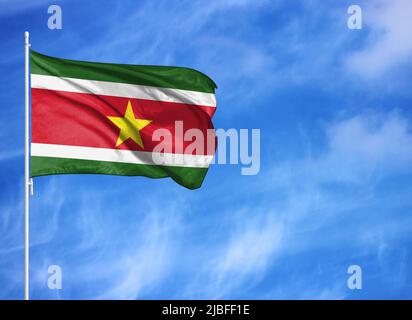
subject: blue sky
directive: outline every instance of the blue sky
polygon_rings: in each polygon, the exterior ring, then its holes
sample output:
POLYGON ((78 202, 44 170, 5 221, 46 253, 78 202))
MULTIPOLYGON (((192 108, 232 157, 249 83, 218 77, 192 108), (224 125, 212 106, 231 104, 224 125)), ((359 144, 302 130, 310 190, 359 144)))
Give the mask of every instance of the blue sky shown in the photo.
POLYGON ((155 180, 138 177, 74 175, 35 178, 35 194, 31 199, 31 293, 33 299, 311 299, 366 299, 371 298, 412 299, 412 128, 412 90, 412 37, 412 4, 408 0, 358 1, 363 10, 363 29, 354 31, 347 28, 347 8, 353 1, 234 1, 59 1, 6 1, 0 0, 0 63, 1 67, 0 114, 0 299, 20 299, 23 295, 23 227, 24 66, 23 31, 30 30, 33 49, 49 55, 74 59, 118 63, 190 66, 208 74, 217 84, 218 108, 214 118, 215 128, 261 129, 261 170, 257 176, 241 176, 241 165, 213 165, 201 189, 193 191, 185 189, 169 179, 155 180), (63 290, 53 290, 47 288, 48 265, 60 265, 63 272, 63 290), (363 290, 348 290, 347 267, 354 264, 362 266, 363 290), (50 4, 59 4, 63 12, 63 30, 49 30, 47 9, 50 4))

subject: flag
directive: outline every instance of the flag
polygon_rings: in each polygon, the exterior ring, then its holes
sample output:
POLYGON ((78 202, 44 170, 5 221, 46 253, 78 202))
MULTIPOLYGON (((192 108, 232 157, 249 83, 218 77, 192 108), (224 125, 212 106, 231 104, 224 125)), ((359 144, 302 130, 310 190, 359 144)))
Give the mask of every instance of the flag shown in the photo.
POLYGON ((193 69, 178 67, 133 65, 87 62, 50 57, 31 50, 30 55, 31 83, 31 144, 30 171, 31 177, 56 174, 107 174, 159 178, 170 177, 179 184, 191 189, 200 188, 215 153, 215 139, 212 118, 216 108, 215 83, 206 75, 193 69))

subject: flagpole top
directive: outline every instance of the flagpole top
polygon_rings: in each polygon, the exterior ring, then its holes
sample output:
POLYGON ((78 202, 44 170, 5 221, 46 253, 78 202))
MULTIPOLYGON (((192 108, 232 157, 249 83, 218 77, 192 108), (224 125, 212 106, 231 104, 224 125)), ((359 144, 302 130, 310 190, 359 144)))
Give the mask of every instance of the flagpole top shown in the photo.
POLYGON ((29 44, 29 32, 27 31, 26 30, 24 34, 25 36, 25 43, 28 44, 29 44))

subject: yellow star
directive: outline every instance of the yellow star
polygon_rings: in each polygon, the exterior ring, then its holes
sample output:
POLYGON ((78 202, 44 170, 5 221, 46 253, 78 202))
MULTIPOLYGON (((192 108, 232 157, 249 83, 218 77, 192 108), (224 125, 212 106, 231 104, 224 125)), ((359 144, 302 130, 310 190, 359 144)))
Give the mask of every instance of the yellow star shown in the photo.
POLYGON ((108 119, 114 123, 119 129, 120 127, 120 132, 117 140, 116 147, 117 147, 125 141, 130 138, 137 143, 140 147, 144 148, 142 140, 139 131, 148 125, 152 120, 140 119, 136 119, 134 115, 132 105, 129 99, 126 111, 123 117, 118 117, 108 116, 108 119))

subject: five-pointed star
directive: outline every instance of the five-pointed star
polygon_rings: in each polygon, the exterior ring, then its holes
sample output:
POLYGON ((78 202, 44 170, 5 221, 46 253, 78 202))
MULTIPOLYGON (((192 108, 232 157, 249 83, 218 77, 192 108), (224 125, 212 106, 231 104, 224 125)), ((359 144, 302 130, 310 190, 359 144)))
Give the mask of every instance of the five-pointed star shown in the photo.
POLYGON ((120 127, 120 132, 116 143, 116 147, 123 143, 125 141, 130 138, 137 143, 140 147, 144 148, 142 140, 139 131, 148 125, 152 120, 140 119, 136 119, 134 115, 132 105, 129 99, 126 111, 123 117, 118 117, 108 116, 108 119, 114 123, 119 129, 120 127))

